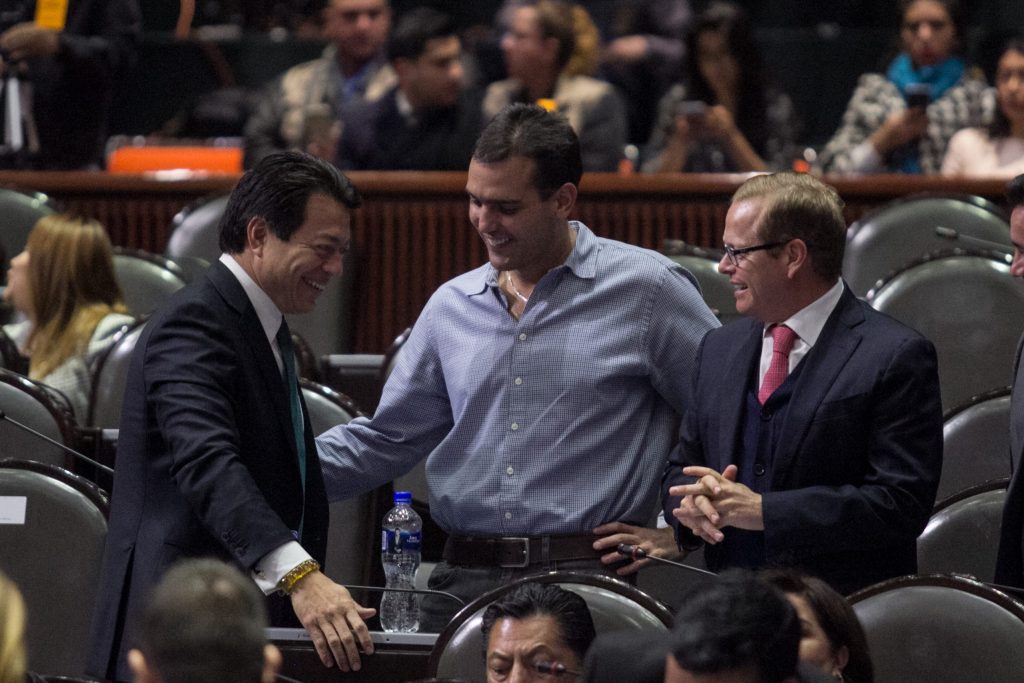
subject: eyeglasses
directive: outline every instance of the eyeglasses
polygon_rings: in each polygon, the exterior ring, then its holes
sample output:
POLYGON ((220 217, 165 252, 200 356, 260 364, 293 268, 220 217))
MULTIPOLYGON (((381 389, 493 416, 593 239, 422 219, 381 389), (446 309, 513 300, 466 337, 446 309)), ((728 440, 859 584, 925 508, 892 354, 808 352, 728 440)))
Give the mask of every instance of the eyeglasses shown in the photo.
POLYGON ((751 253, 774 248, 787 244, 790 240, 784 240, 757 245, 736 249, 729 245, 724 245, 724 249, 726 254, 733 266, 739 267, 741 258, 751 253))

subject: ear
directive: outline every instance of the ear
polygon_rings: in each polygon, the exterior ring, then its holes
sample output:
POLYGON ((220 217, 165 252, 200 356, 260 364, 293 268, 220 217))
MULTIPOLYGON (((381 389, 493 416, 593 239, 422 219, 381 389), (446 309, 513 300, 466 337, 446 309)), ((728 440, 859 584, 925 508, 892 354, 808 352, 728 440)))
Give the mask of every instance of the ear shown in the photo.
POLYGON ((246 248, 258 256, 262 256, 262 252, 269 235, 269 227, 264 219, 258 216, 254 216, 249 221, 246 227, 246 248))
POLYGON ((845 669, 848 663, 850 654, 848 646, 844 645, 836 650, 835 655, 834 653, 835 666, 832 673, 836 678, 840 678, 843 670, 845 669))
POLYGON ((806 243, 801 239, 794 239, 787 243, 784 248, 784 253, 787 260, 787 275, 792 280, 801 269, 805 270, 810 268, 808 249, 806 243))
POLYGON ((133 675, 133 679, 135 683, 157 683, 159 680, 155 673, 150 670, 144 656, 140 650, 136 649, 131 649, 126 658, 133 675))
POLYGON ((279 671, 282 664, 282 655, 279 649, 275 645, 267 643, 264 648, 264 666, 261 679, 261 683, 274 683, 276 676, 279 671))
POLYGON ((567 218, 576 201, 578 194, 578 189, 573 183, 564 183, 553 195, 556 211, 562 218, 567 218))

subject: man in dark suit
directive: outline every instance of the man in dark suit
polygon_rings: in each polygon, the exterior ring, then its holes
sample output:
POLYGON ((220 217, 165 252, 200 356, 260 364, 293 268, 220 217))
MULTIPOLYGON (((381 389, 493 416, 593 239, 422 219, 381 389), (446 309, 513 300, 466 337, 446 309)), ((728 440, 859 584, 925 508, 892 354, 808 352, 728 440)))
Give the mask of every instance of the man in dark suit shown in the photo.
POLYGON ((751 178, 737 190, 727 215, 723 240, 727 253, 718 267, 734 284, 737 311, 750 317, 710 332, 703 342, 679 445, 670 459, 664 480, 666 518, 677 527, 679 545, 693 548, 704 542, 708 568, 792 566, 824 579, 841 592, 849 592, 893 576, 916 572, 916 538, 924 528, 934 503, 942 456, 942 420, 935 348, 926 338, 857 300, 840 277, 846 235, 841 201, 833 189, 810 176, 782 173, 751 178))
POLYGON ((91 675, 130 681, 125 655, 138 637, 142 608, 160 577, 178 558, 208 556, 229 561, 250 574, 266 595, 280 593, 268 601, 272 624, 281 625, 297 617, 310 634, 325 665, 336 662, 341 669, 359 668, 358 644, 372 653, 372 643, 363 620, 374 613, 356 604, 347 591, 319 571, 326 547, 328 507, 311 428, 294 374, 294 353, 283 314, 310 312, 329 279, 339 274, 350 239, 350 211, 360 203, 356 189, 333 166, 300 152, 271 154, 243 176, 232 193, 220 225, 221 258, 198 281, 176 294, 148 323, 135 349, 126 384, 108 535, 93 630, 91 675))
MULTIPOLYGON (((1024 588, 1024 505, 1024 477, 1021 473, 1022 454, 1024 454, 1024 383, 1024 373, 1021 366, 1021 356, 1024 346, 1023 335, 1016 354, 1011 402, 1011 421, 1010 425, 1011 459, 1014 469, 1003 511, 1001 535, 997 558, 995 579, 997 583, 1024 588)), ((1014 277, 1024 277, 1024 202, 1024 175, 1019 175, 1010 182, 1007 193, 1008 203, 1011 210, 1010 235, 1015 248, 1011 272, 1014 277)))

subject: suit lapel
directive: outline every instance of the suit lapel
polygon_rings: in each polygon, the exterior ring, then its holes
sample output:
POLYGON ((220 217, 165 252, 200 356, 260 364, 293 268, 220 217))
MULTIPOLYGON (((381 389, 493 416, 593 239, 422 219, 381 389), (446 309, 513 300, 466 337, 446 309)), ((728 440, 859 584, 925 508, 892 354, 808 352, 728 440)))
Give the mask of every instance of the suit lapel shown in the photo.
POLYGON ((773 485, 782 485, 798 452, 817 410, 863 338, 854 328, 864 321, 864 316, 853 293, 846 287, 840 300, 827 321, 814 346, 802 361, 803 367, 795 385, 773 461, 773 485))
POLYGON ((745 390, 739 391, 732 389, 723 390, 720 395, 723 399, 718 402, 720 409, 718 417, 723 427, 718 431, 720 441, 715 452, 719 460, 716 470, 721 472, 727 465, 737 463, 740 450, 740 440, 747 397, 746 387, 755 363, 759 363, 763 332, 763 324, 753 320, 746 321, 748 328, 744 343, 735 347, 730 351, 725 368, 736 373, 734 381, 739 382, 745 390))
MULTIPOLYGON (((290 449, 290 459, 298 471, 297 450, 294 441, 290 416, 290 405, 285 385, 264 330, 247 294, 235 277, 222 263, 218 262, 208 270, 210 279, 226 302, 238 312, 242 336, 251 353, 252 365, 262 381, 273 408, 290 449)), ((261 400, 258 396, 250 400, 261 400)))
POLYGON ((1021 355, 1024 348, 1024 335, 1022 335, 1017 348, 1014 367, 1014 375, 1011 398, 1011 421, 1010 428, 1011 450, 1011 463, 1014 473, 1019 468, 1024 454, 1024 377, 1021 366, 1021 355))

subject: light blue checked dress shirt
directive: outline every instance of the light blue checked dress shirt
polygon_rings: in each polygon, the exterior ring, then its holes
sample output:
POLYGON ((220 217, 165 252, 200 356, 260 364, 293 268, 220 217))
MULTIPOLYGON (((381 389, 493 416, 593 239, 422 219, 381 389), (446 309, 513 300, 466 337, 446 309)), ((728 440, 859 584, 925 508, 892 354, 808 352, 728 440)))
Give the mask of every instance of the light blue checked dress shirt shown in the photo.
POLYGON ((605 522, 618 520, 642 524, 651 519, 658 501, 659 481, 669 453, 675 414, 681 414, 699 343, 707 331, 718 325, 689 273, 656 252, 595 236, 584 224, 570 222, 579 235, 566 263, 548 272, 536 286, 519 322, 509 314, 490 263, 449 281, 432 295, 402 350, 373 419, 362 418, 328 431, 316 439, 330 500, 352 496, 398 477, 425 457, 431 516, 449 533, 503 536, 584 533, 605 522))

